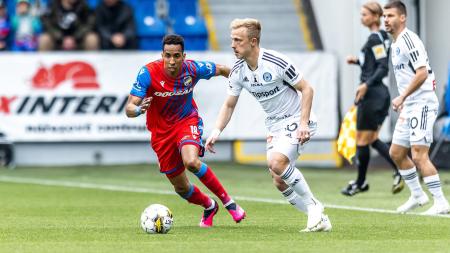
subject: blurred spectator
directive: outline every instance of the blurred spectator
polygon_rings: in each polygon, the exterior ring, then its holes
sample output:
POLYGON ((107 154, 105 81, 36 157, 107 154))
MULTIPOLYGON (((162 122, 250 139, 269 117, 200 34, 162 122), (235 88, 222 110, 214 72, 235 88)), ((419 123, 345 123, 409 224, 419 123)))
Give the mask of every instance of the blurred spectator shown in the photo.
POLYGON ((31 0, 30 5, 31 3, 31 14, 37 17, 39 17, 46 13, 48 10, 49 0, 31 0))
POLYGON ((12 142, 6 138, 6 135, 2 132, 0 130, 0 167, 7 167, 11 169, 15 168, 14 147, 12 142))
POLYGON ((95 23, 95 17, 84 0, 54 0, 50 8, 49 12, 42 16, 42 21, 44 29, 44 33, 39 38, 39 50, 74 50, 79 49, 90 50, 94 50, 98 49, 99 40, 97 35, 94 31, 95 23))
POLYGON ((40 22, 38 18, 31 14, 31 5, 29 0, 18 0, 16 7, 16 15, 12 18, 11 23, 12 29, 14 36, 14 42, 12 48, 15 51, 35 51, 37 48, 37 37, 41 30, 41 26, 40 22))
POLYGON ((136 32, 136 28, 134 20, 134 16, 132 8, 121 0, 105 0, 96 8, 96 26, 99 33, 102 49, 137 49, 136 32))
POLYGON ((8 19, 6 6, 4 1, 2 0, 0 0, 0 51, 6 50, 7 48, 8 37, 10 32, 10 24, 8 19))

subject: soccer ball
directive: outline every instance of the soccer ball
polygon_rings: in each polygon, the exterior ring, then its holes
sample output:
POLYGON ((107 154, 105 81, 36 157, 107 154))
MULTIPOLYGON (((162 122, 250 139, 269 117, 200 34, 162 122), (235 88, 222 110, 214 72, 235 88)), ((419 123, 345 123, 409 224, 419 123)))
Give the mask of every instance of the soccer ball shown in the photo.
POLYGON ((173 217, 172 213, 166 206, 159 204, 153 204, 149 206, 142 212, 140 222, 141 220, 141 226, 143 230, 147 233, 152 234, 157 234, 155 233, 164 234, 169 232, 172 227, 173 223, 173 217))

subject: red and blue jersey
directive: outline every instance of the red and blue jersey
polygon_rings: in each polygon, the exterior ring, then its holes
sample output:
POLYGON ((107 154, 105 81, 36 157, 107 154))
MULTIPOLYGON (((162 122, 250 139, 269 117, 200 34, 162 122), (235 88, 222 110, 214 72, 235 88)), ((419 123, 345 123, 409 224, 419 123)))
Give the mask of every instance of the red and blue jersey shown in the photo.
POLYGON ((184 60, 179 74, 175 79, 165 74, 163 61, 161 59, 150 63, 141 68, 131 90, 130 94, 139 98, 153 97, 151 104, 147 112, 147 127, 153 134, 158 133, 163 133, 167 131, 173 131, 173 126, 187 118, 198 117, 198 111, 197 106, 193 98, 193 90, 197 82, 201 79, 208 79, 215 75, 216 71, 216 67, 214 63, 205 61, 184 60))

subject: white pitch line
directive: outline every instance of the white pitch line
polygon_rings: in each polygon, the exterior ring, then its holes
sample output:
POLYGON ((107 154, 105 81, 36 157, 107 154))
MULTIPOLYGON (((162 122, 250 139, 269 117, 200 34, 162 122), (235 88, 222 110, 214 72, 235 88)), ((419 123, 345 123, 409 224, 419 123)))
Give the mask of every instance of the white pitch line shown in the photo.
MULTIPOLYGON (((0 182, 32 184, 50 186, 57 186, 78 188, 91 189, 95 189, 111 191, 146 193, 169 195, 176 195, 176 193, 172 191, 140 187, 122 186, 118 185, 102 184, 82 182, 67 181, 43 179, 16 177, 4 176, 0 176, 0 182)), ((349 206, 330 204, 325 204, 325 207, 335 209, 339 209, 357 211, 372 212, 392 214, 397 214, 394 210, 349 206)), ((263 203, 280 204, 288 204, 285 200, 265 198, 261 198, 242 196, 233 196, 234 199, 238 200, 263 203)), ((407 215, 432 216, 435 217, 450 218, 450 215, 424 215, 417 213, 407 213, 407 215)))

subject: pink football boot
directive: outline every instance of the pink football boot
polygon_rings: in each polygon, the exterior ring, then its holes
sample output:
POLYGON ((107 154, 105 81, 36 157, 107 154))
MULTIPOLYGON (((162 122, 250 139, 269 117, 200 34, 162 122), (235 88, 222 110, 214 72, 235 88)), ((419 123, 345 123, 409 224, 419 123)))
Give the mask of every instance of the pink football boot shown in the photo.
POLYGON ((235 203, 232 203, 228 205, 227 204, 226 208, 232 217, 235 222, 238 223, 242 221, 245 218, 246 214, 244 210, 240 206, 235 203))
POLYGON ((199 225, 199 226, 204 228, 208 228, 213 226, 213 219, 216 214, 218 211, 219 207, 218 203, 214 200, 214 204, 215 204, 214 208, 210 210, 204 210, 204 213, 199 225))

